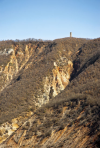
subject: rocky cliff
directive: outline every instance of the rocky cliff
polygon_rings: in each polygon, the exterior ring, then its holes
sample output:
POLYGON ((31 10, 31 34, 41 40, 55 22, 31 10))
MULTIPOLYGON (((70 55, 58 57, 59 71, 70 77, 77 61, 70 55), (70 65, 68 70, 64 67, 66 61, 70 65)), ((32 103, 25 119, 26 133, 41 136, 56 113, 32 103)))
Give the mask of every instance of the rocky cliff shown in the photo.
POLYGON ((9 84, 14 77, 15 76, 16 76, 19 71, 23 68, 29 59, 32 53, 33 47, 32 48, 30 43, 29 45, 26 45, 24 52, 23 54, 23 52, 19 50, 19 46, 18 45, 14 47, 16 48, 12 49, 8 49, 7 53, 6 51, 5 53, 6 49, 4 49, 4 51, 1 55, 9 56, 10 54, 10 59, 6 66, 2 65, 0 67, 1 78, 0 78, 2 82, 1 89, 1 91, 9 84), (30 52, 29 50, 30 48, 30 52))

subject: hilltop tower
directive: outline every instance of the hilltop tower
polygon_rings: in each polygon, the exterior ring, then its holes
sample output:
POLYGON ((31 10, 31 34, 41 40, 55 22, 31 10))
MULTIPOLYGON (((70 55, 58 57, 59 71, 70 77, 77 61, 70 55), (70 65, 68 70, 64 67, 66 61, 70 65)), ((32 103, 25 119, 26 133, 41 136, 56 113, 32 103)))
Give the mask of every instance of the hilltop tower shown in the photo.
POLYGON ((72 37, 72 32, 70 32, 70 37, 72 37))

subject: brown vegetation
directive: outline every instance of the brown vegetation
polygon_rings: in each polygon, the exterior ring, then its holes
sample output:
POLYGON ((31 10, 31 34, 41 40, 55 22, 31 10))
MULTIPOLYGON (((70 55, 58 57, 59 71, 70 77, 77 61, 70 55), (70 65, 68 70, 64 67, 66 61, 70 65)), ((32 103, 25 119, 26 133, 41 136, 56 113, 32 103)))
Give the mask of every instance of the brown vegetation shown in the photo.
MULTIPOLYGON (((34 106, 33 98, 38 95, 37 92, 38 94, 37 90, 40 88, 43 88, 43 84, 41 83, 43 79, 43 77, 45 77, 51 73, 52 73, 53 65, 53 64, 59 57, 59 53, 61 57, 62 56, 67 55, 69 59, 72 59, 74 55, 74 53, 79 49, 77 48, 81 47, 84 42, 87 42, 87 40, 83 39, 77 39, 71 38, 73 39, 67 38, 68 39, 57 40, 56 42, 56 40, 52 42, 50 41, 45 42, 41 41, 20 41, 16 42, 12 41, 0 42, 2 49, 6 47, 11 47, 12 44, 13 48, 17 46, 19 48, 16 50, 25 50, 25 45, 27 44, 34 45, 33 53, 28 62, 27 61, 27 65, 32 59, 32 63, 33 63, 29 68, 25 70, 25 66, 21 71, 20 70, 16 77, 14 77, 12 81, 9 85, 0 95, 0 111, 1 109, 0 121, 1 123, 6 121, 10 120, 20 114, 24 111, 28 111, 29 110, 29 106, 32 106, 33 110, 35 109, 34 106), (43 52, 39 53, 39 48, 42 48, 40 47, 44 46, 42 51, 43 52), (69 51, 73 53, 69 57, 68 53, 69 51), (76 44, 79 46, 75 47, 75 45, 76 44)), ((5 62, 4 59, 3 62, 5 62)))
MULTIPOLYGON (((45 42, 41 41, 26 41, 28 42, 20 41, 16 42, 8 41, 13 43, 13 46, 18 45, 18 50, 25 50, 25 44, 29 44, 34 45, 34 49, 32 55, 27 63, 33 59, 32 65, 25 70, 25 67, 14 77, 9 86, 2 91, 0 95, 0 122, 10 121, 12 118, 16 117, 20 114, 25 111, 29 111, 31 105, 31 110, 34 110, 34 115, 29 118, 26 123, 21 126, 4 144, 8 144, 5 146, 12 147, 30 147, 49 148, 53 147, 56 148, 61 147, 65 148, 69 147, 76 148, 90 148, 99 148, 100 144, 100 39, 91 40, 72 38, 66 38, 57 40, 45 42), (59 58, 59 54, 63 57, 65 54, 73 63, 73 72, 72 72, 69 85, 58 95, 54 99, 53 95, 50 99, 49 103, 44 105, 40 108, 36 110, 33 98, 38 95, 37 89, 38 90, 43 87, 42 81, 43 77, 45 77, 51 74, 53 67, 53 63, 59 58), (41 53, 40 49, 41 47, 41 53)), ((3 43, 0 45, 3 46, 3 43)))

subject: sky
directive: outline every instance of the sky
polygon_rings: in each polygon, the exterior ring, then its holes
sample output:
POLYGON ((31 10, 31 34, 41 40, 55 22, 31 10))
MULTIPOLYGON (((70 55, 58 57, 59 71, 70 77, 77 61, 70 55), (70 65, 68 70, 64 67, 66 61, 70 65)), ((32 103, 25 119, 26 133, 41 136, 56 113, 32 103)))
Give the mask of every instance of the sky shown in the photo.
POLYGON ((68 37, 70 36, 70 32, 72 32, 72 36, 78 38, 96 38, 100 37, 100 0, 0 0, 0 40, 6 40, 10 39, 14 40, 17 39, 21 40, 31 38, 47 40, 52 40, 60 38, 68 37))

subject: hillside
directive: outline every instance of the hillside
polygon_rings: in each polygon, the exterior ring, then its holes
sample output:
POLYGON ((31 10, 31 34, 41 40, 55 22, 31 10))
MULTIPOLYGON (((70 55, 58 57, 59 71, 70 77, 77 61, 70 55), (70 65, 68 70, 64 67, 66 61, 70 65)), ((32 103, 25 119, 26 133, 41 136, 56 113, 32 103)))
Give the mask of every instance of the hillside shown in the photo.
POLYGON ((84 148, 88 147, 99 148, 100 142, 100 38, 92 40, 81 39, 77 38, 65 38, 52 41, 33 40, 21 41, 4 41, 0 42, 0 109, 0 125, 1 123, 0 132, 0 138, 1 148, 20 147, 32 147, 36 148, 38 147, 49 148, 53 147, 58 148, 62 147, 65 148, 69 147, 74 148, 84 148))

